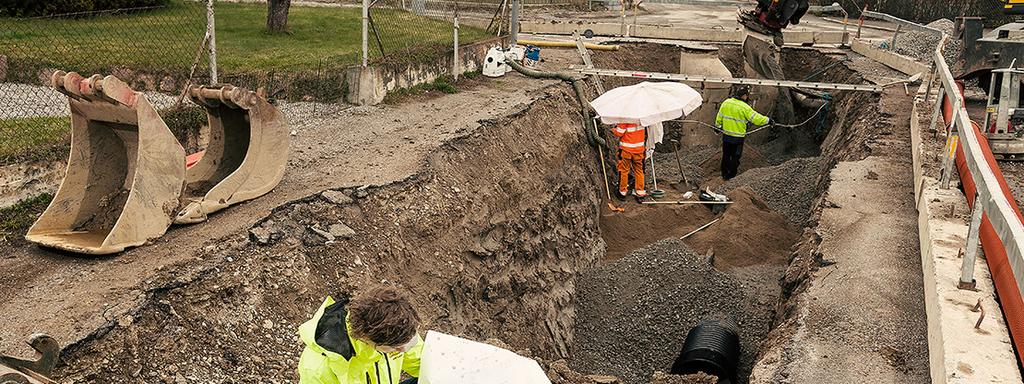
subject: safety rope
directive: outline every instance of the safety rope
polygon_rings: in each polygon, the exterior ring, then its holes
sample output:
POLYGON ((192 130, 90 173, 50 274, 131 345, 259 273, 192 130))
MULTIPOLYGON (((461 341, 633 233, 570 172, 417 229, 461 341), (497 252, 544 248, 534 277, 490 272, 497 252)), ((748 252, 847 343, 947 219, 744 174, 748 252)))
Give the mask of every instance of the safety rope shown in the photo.
MULTIPOLYGON (((820 116, 818 123, 818 128, 823 130, 825 117, 827 115, 827 108, 831 101, 831 95, 827 94, 822 95, 826 102, 816 110, 816 112, 803 122, 796 124, 779 124, 767 125, 756 128, 747 132, 746 135, 749 135, 765 129, 774 127, 789 128, 796 128, 804 125, 810 122, 815 118, 820 116), (823 110, 826 114, 822 114, 823 110)), ((693 123, 710 128, 720 133, 725 134, 726 132, 717 126, 700 121, 692 120, 685 120, 678 119, 669 121, 677 121, 685 123, 693 123)))

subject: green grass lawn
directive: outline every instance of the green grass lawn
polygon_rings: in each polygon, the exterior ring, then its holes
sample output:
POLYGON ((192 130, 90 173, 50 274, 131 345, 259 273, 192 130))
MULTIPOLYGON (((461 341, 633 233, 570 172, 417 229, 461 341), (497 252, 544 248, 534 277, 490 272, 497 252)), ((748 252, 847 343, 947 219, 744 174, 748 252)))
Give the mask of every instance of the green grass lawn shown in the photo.
MULTIPOLYGON (((53 146, 63 140, 70 130, 70 117, 37 117, 31 118, 0 119, 0 137, 10 138, 0 141, 0 164, 7 164, 11 158, 26 155, 30 150, 53 146)), ((45 151, 35 151, 39 156, 46 155, 45 151)))
POLYGON ((46 208, 52 199, 52 195, 45 193, 40 195, 22 200, 9 207, 4 208, 0 208, 0 244, 18 244, 24 241, 22 237, 46 208))
MULTIPOLYGON (((114 65, 140 69, 187 69, 191 64, 199 42, 205 30, 205 7, 199 3, 176 1, 168 8, 123 15, 114 15, 77 19, 0 19, 0 51, 6 51, 11 61, 26 61, 34 63, 33 67, 78 68, 85 70, 106 70, 114 65), (82 50, 70 51, 68 45, 79 46, 82 50)), ((290 34, 270 34, 265 32, 266 6, 261 4, 216 3, 216 16, 218 60, 220 72, 235 73, 264 70, 285 71, 315 70, 320 65, 332 67, 357 63, 360 57, 361 35, 361 14, 359 8, 314 7, 291 6, 289 16, 290 34)), ((382 11, 378 15, 384 47, 388 50, 409 45, 432 45, 450 41, 451 26, 447 22, 413 15, 406 12, 382 11)), ((488 36, 481 29, 463 26, 459 41, 467 43, 488 36)), ((371 36, 372 55, 379 53, 375 38, 371 36)))

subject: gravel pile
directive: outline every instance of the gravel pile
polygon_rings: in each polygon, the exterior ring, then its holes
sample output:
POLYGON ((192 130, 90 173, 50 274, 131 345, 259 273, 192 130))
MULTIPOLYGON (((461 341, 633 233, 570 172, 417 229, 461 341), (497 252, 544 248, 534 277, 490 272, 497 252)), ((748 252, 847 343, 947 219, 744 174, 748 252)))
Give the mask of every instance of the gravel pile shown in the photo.
POLYGON ((710 319, 730 319, 739 326, 743 351, 739 372, 742 382, 748 376, 760 343, 767 334, 773 307, 758 297, 759 288, 713 268, 703 256, 698 255, 677 240, 662 240, 632 253, 614 262, 599 266, 578 277, 575 304, 577 309, 576 332, 573 342, 572 368, 580 372, 616 375, 626 384, 648 383, 654 371, 667 371, 679 353, 688 331, 702 321, 710 319))
POLYGON ((718 192, 727 192, 743 186, 747 186, 754 190, 772 210, 786 217, 793 226, 801 227, 806 223, 810 216, 812 205, 818 195, 819 179, 826 171, 826 161, 818 156, 811 158, 795 158, 775 166, 755 168, 742 173, 718 188, 718 192))
MULTIPOLYGON (((934 51, 941 37, 926 32, 916 31, 901 32, 895 40, 895 52, 904 55, 912 57, 924 62, 930 62, 934 51)), ((940 19, 926 25, 941 30, 951 36, 947 41, 944 55, 947 62, 952 68, 956 68, 961 58, 963 51, 963 46, 961 41, 953 37, 954 23, 947 19, 940 19)))
POLYGON ((717 384, 718 380, 717 377, 701 373, 689 375, 673 375, 660 372, 655 372, 651 379, 651 384, 717 384))

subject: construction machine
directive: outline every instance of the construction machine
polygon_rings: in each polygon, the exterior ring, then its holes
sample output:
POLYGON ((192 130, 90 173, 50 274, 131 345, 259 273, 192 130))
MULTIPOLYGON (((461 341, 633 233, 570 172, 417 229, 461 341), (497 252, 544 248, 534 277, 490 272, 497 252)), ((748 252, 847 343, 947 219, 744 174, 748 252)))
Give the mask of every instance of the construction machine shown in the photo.
POLYGON ((205 108, 209 120, 210 135, 205 153, 188 155, 144 93, 133 90, 117 77, 96 75, 86 78, 74 72, 56 71, 51 78, 51 86, 68 97, 71 113, 71 149, 65 176, 51 203, 26 234, 26 239, 45 247, 86 254, 110 254, 143 244, 164 234, 172 223, 195 223, 205 220, 208 214, 237 203, 258 197, 268 192, 278 184, 284 173, 290 137, 288 126, 281 113, 263 98, 250 91, 228 85, 190 87, 187 92, 193 102, 205 108))
POLYGON ((1001 156, 1005 159, 1014 160, 1024 158, 1024 109, 1021 102, 1024 79, 1024 68, 1005 68, 992 70, 984 120, 983 129, 993 153, 1001 156))
MULTIPOLYGON (((1018 16, 1016 21, 1002 25, 985 33, 982 17, 958 17, 955 24, 955 34, 963 43, 962 65, 957 66, 953 63, 958 79, 976 79, 980 87, 988 93, 983 130, 989 141, 993 153, 1007 160, 1024 160, 1024 110, 1021 109, 1020 100, 1024 98, 1024 78, 1019 67, 1024 65, 1024 22, 1018 16)), ((1000 0, 1003 4, 1003 13, 1009 15, 1024 15, 1024 0, 1000 0)))
MULTIPOLYGON (((738 9, 737 21, 745 27, 746 35, 742 49, 747 77, 774 80, 787 80, 780 62, 780 54, 784 43, 782 31, 790 25, 798 24, 809 8, 808 0, 758 0, 756 7, 752 10, 738 9)), ((767 86, 755 86, 752 90, 751 103, 761 110, 769 113, 783 122, 794 115, 794 104, 809 108, 820 108, 825 102, 827 96, 813 91, 767 86)))
POLYGON ((801 18, 805 15, 809 8, 809 4, 807 0, 757 0, 757 6, 752 10, 746 11, 740 10, 738 18, 739 22, 746 27, 757 32, 767 35, 780 35, 782 29, 784 29, 790 24, 799 24, 801 18))

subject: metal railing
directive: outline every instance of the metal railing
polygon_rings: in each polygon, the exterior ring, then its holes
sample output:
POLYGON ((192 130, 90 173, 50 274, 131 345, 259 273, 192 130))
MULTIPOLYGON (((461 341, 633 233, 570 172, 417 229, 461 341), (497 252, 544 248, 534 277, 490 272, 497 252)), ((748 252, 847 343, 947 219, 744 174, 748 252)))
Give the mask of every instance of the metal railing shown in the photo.
MULTIPOLYGON (((1008 260, 1019 290, 1024 286, 1024 230, 1024 226, 1015 211, 986 158, 978 136, 973 127, 966 109, 966 105, 943 54, 943 49, 949 36, 944 34, 934 53, 935 75, 939 79, 940 87, 935 108, 941 108, 943 98, 948 96, 952 103, 952 122, 950 126, 958 134, 965 162, 976 187, 975 207, 980 207, 982 213, 986 215, 992 227, 1004 246, 1008 260)), ((963 276, 969 279, 973 276, 973 264, 974 254, 965 255, 963 276)), ((980 214, 976 213, 971 216, 979 219, 972 220, 968 238, 976 238, 980 227, 980 214)), ((948 180, 948 175, 952 173, 953 159, 946 155, 943 172, 943 179, 948 180)), ((969 245, 965 252, 978 252, 969 245)))

